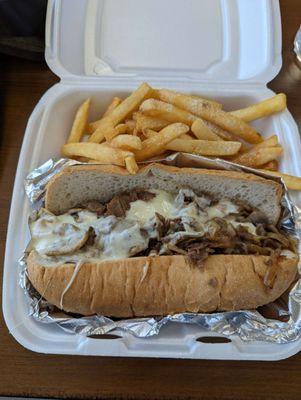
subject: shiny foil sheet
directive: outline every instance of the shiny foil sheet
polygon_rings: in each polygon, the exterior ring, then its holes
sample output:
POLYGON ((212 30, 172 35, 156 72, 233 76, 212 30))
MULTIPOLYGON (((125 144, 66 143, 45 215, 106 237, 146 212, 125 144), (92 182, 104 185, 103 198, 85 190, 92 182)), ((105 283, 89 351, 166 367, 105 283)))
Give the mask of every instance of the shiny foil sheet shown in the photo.
MULTIPOLYGON (((50 324, 56 324, 66 331, 87 336, 104 334, 119 330, 131 333, 137 337, 149 337, 158 334, 162 326, 170 321, 188 324, 197 324, 204 330, 229 336, 235 334, 245 341, 263 341, 277 343, 286 343, 297 340, 301 335, 301 279, 297 280, 288 292, 274 302, 257 310, 212 313, 208 314, 190 313, 171 315, 163 317, 139 318, 116 320, 97 315, 86 317, 77 316, 65 313, 49 303, 38 294, 29 281, 26 269, 26 260, 29 248, 26 248, 20 262, 20 284, 27 298, 29 305, 29 314, 37 321, 50 324)), ((301 235, 301 210, 291 202, 288 192, 281 179, 258 171, 251 168, 245 167, 220 159, 210 159, 200 156, 181 153, 177 153, 162 159, 157 158, 155 161, 175 166, 231 170, 249 172, 272 179, 282 183, 284 187, 284 194, 282 199, 283 215, 281 222, 282 227, 291 235, 300 239, 301 235)), ((31 172, 25 180, 25 191, 34 208, 38 207, 43 201, 46 186, 50 178, 67 166, 78 164, 77 161, 65 159, 51 159, 31 172)), ((301 253, 301 246, 299 241, 299 256, 301 253)), ((299 263, 299 272, 301 275, 301 263, 299 263)))

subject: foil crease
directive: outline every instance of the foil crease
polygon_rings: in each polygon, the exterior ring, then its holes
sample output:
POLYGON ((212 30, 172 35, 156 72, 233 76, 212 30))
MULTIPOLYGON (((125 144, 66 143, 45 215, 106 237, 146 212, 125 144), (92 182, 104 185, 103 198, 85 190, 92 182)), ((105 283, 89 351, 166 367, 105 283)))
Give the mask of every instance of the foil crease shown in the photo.
MULTIPOLYGON (((37 321, 48 324, 56 324, 67 332, 86 336, 107 334, 112 331, 116 332, 121 331, 130 333, 139 338, 148 337, 159 334, 161 328, 170 321, 179 323, 196 324, 204 330, 228 336, 237 335, 244 341, 263 341, 273 343, 288 343, 299 339, 301 335, 301 279, 297 280, 289 292, 273 303, 266 306, 260 311, 254 310, 212 313, 208 314, 202 313, 185 313, 160 317, 137 318, 116 320, 97 315, 85 317, 71 315, 59 310, 44 299, 33 287, 28 279, 26 261, 29 249, 26 248, 22 257, 19 261, 19 283, 24 292, 29 304, 29 314, 37 321), (273 318, 263 316, 265 315, 273 316, 273 318)), ((210 159, 200 156, 182 153, 177 153, 164 158, 158 158, 154 161, 180 167, 189 167, 230 170, 249 172, 283 183, 284 191, 282 201, 283 213, 280 226, 289 234, 297 238, 299 242, 298 251, 301 256, 301 209, 292 203, 287 190, 281 178, 264 173, 220 159, 210 159)), ((61 171, 64 167, 82 163, 67 159, 51 159, 31 172, 25 180, 25 191, 32 205, 36 207, 43 199, 47 183, 57 173, 61 171)), ((301 275, 301 262, 298 267, 301 275)))

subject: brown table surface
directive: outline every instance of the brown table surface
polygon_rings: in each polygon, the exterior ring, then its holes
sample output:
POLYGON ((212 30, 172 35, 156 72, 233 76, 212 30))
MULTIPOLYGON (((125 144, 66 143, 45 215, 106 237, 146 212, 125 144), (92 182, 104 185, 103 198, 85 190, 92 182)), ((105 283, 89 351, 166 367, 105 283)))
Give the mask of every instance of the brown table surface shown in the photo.
MULTIPOLYGON (((9 333, 1 315, 0 320, 0 396, 10 396, 100 398, 192 398, 215 399, 301 399, 301 354, 279 362, 249 362, 155 359, 142 359, 44 355, 31 352, 20 346, 9 333)), ((29 116, 42 94, 59 79, 45 65, 8 57, 1 57, 1 93, 0 169, 0 248, 2 260, 4 256, 7 223, 15 172, 24 131, 29 116)), ((289 108, 300 127, 301 123, 301 72, 294 63, 292 51, 293 38, 301 21, 300 0, 282 0, 283 49, 283 67, 280 73, 269 86, 276 92, 284 91, 287 95, 289 108)))

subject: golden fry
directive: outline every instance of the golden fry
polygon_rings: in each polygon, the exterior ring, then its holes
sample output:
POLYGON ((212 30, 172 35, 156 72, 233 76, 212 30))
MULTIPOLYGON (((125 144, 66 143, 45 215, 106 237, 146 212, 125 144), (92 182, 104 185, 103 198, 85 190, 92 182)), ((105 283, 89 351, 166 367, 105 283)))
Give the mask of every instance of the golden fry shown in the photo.
POLYGON ((127 126, 127 131, 129 134, 133 134, 134 131, 136 127, 136 121, 132 119, 129 119, 125 121, 125 123, 127 126))
POLYGON ((198 119, 197 116, 190 113, 171 104, 166 103, 155 99, 147 99, 142 103, 140 107, 140 111, 149 116, 157 118, 168 121, 171 123, 181 122, 189 126, 191 126, 194 121, 198 119))
POLYGON ((125 134, 128 132, 128 126, 125 124, 118 124, 114 129, 114 130, 116 133, 116 135, 125 134))
POLYGON ((282 154, 283 150, 280 146, 276 147, 264 147, 256 149, 252 149, 246 153, 245 153, 233 158, 231 161, 239 164, 247 166, 256 168, 278 158, 282 154))
POLYGON ((262 169, 273 171, 278 171, 279 164, 277 160, 273 160, 259 167, 262 169))
POLYGON ((220 137, 211 130, 210 129, 201 119, 197 119, 192 123, 191 130, 198 139, 205 140, 222 140, 220 137))
POLYGON ((288 174, 282 173, 278 171, 272 171, 264 169, 259 169, 259 171, 264 172, 271 175, 281 177, 283 180, 287 188, 293 190, 301 190, 301 178, 299 177, 293 176, 288 174))
POLYGON ((89 97, 85 102, 81 104, 76 113, 76 114, 72 127, 67 143, 73 143, 80 142, 81 139, 84 134, 88 119, 88 115, 91 101, 89 97))
POLYGON ((131 174, 136 174, 138 172, 139 168, 137 164, 134 156, 129 156, 125 158, 125 163, 127 171, 131 174))
POLYGON ((158 135, 153 136, 148 138, 142 142, 142 149, 134 153, 137 161, 142 161, 150 158, 160 154, 165 151, 165 146, 171 141, 175 139, 184 133, 186 133, 189 131, 189 127, 187 125, 180 123, 175 123, 169 125, 161 130, 158 135))
POLYGON ((85 142, 87 143, 72 143, 63 145, 61 149, 63 156, 71 158, 79 156, 87 157, 87 158, 99 161, 103 164, 110 164, 122 166, 125 166, 125 157, 134 155, 131 152, 112 148, 105 144, 101 144, 91 143, 85 142))
POLYGON ((136 112, 138 113, 135 113, 136 123, 136 127, 137 131, 141 131, 142 132, 146 129, 151 129, 157 131, 159 131, 171 123, 168 121, 152 117, 145 115, 140 112, 136 112))
POLYGON ((141 139, 137 136, 126 134, 121 134, 112 139, 111 143, 110 141, 110 146, 115 148, 119 148, 123 150, 133 151, 142 149, 141 139))
POLYGON ((166 145, 166 148, 169 150, 190 153, 207 156, 230 156, 237 153, 241 147, 241 143, 237 142, 233 142, 204 140, 194 140, 196 139, 188 140, 176 139, 166 145))
POLYGON ((198 99, 190 96, 175 92, 165 89, 157 91, 159 99, 172 104, 180 108, 211 122, 228 131, 240 137, 250 143, 255 144, 262 141, 261 135, 252 127, 237 117, 222 110, 206 105, 198 99))
POLYGON ((126 118, 136 110, 144 99, 152 93, 152 88, 148 84, 144 83, 138 87, 138 89, 125 99, 107 116, 100 120, 97 130, 93 133, 89 139, 90 142, 94 142, 99 143, 104 137, 108 140, 111 140, 117 134, 113 128, 124 119, 126 118))
POLYGON ((111 114, 116 107, 120 104, 121 104, 122 100, 122 99, 118 97, 114 97, 113 99, 107 108, 102 117, 103 118, 111 114))
POLYGON ((189 133, 185 133, 181 135, 180 134, 179 139, 188 140, 192 140, 196 138, 192 137, 189 133))
MULTIPOLYGON (((196 95, 185 95, 188 102, 190 101, 188 100, 196 100, 199 104, 203 104, 203 106, 208 107, 217 108, 215 109, 220 109, 222 108, 222 104, 218 102, 212 100, 206 99, 196 95)), ((169 90, 165 89, 156 89, 158 90, 154 90, 154 98, 173 104, 170 100, 169 101, 171 95, 182 96, 182 93, 169 90)))
POLYGON ((101 120, 103 118, 109 115, 122 101, 123 100, 118 97, 114 97, 113 99, 102 116, 102 118, 88 124, 86 131, 87 134, 92 134, 97 128, 101 120))
POLYGON ((286 94, 281 93, 272 97, 252 105, 248 107, 231 112, 231 114, 241 119, 246 122, 248 122, 265 117, 278 112, 283 111, 286 107, 286 94))
MULTIPOLYGON (((143 133, 146 138, 148 138, 156 135, 160 135, 160 132, 155 131, 150 129, 145 129, 143 133)), ((187 133, 184 133, 180 135, 179 138, 185 140, 191 140, 194 138, 187 133)))

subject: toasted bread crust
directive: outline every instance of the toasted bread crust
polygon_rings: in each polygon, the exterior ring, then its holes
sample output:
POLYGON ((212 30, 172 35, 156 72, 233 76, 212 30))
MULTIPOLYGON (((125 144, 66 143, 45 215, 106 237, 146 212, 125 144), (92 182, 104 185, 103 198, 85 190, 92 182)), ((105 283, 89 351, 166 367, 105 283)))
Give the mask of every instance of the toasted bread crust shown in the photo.
POLYGON ((77 205, 82 200, 91 200, 108 201, 117 193, 126 189, 130 190, 137 185, 146 189, 157 186, 166 190, 177 191, 181 185, 190 186, 196 193, 203 192, 217 196, 225 196, 225 192, 231 200, 231 198, 244 201, 252 207, 261 209, 267 216, 271 223, 277 223, 280 213, 280 202, 282 194, 282 187, 279 183, 255 175, 242 172, 191 168, 181 168, 159 164, 152 164, 141 168, 136 175, 131 175, 125 170, 117 166, 94 165, 74 165, 63 169, 59 174, 55 175, 49 183, 46 192, 45 205, 47 209, 55 214, 60 214, 77 205), (267 192, 269 197, 264 197, 267 192))
POLYGON ((51 303, 66 311, 86 315, 97 314, 116 317, 134 317, 164 315, 186 312, 206 312, 248 309, 253 309, 275 300, 290 286, 296 276, 298 260, 281 257, 277 266, 277 274, 273 287, 269 288, 262 282, 268 268, 267 261, 269 257, 265 256, 245 255, 210 255, 202 267, 197 267, 190 264, 185 257, 180 255, 174 256, 142 257, 96 262, 83 262, 74 277, 75 265, 71 263, 48 266, 36 252, 32 251, 28 258, 28 276, 36 290, 51 303), (68 285, 69 287, 62 299, 62 294, 68 285))

